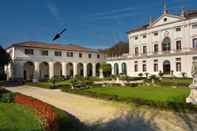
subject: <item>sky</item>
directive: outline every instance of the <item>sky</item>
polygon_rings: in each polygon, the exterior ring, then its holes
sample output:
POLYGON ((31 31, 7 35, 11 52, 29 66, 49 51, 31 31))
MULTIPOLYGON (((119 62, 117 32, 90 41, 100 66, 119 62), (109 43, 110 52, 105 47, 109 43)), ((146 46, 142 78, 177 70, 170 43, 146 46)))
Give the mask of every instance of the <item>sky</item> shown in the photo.
MULTIPOLYGON (((26 41, 39 41, 43 42, 52 43, 52 38, 56 33, 61 31, 65 27, 67 30, 60 39, 59 39, 54 43, 63 44, 77 44, 85 47, 96 48, 107 48, 113 46, 116 42, 121 41, 128 41, 126 32, 131 29, 147 23, 149 22, 150 17, 155 18, 159 17, 162 13, 163 7, 163 0, 0 0, 0 45, 6 48, 11 44, 26 41)), ((183 8, 188 9, 197 9, 197 0, 167 0, 167 6, 170 12, 176 14, 183 8)))

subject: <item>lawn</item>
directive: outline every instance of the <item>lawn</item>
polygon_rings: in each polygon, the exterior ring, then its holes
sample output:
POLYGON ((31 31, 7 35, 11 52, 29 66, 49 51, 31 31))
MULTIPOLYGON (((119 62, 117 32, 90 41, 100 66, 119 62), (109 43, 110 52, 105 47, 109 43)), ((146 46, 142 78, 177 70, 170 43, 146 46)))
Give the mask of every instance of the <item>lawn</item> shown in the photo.
POLYGON ((28 107, 12 103, 1 103, 0 101, 0 131, 43 131, 42 127, 41 126, 41 119, 37 116, 35 115, 35 111, 32 109, 28 107))
POLYGON ((160 86, 156 87, 150 87, 146 86, 134 87, 125 87, 111 86, 113 87, 108 87, 102 88, 98 87, 94 88, 84 89, 83 92, 94 93, 100 95, 104 95, 115 96, 119 98, 120 99, 134 100, 138 99, 147 101, 151 101, 156 103, 158 102, 171 103, 169 102, 176 103, 185 103, 185 98, 189 95, 190 91, 190 89, 186 88, 181 88, 163 87, 160 86))

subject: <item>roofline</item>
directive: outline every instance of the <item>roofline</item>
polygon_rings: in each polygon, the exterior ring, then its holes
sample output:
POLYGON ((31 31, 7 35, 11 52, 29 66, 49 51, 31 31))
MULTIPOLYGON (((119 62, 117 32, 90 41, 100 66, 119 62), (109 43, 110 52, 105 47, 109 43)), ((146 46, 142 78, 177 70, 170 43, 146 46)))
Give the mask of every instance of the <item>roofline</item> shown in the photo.
MULTIPOLYGON (((71 50, 67 49, 69 50, 63 49, 53 48, 49 48, 35 47, 31 47, 23 45, 20 45, 20 43, 31 43, 29 42, 34 43, 40 43, 37 41, 27 41, 23 42, 15 43, 11 45, 4 49, 6 49, 6 50, 11 48, 14 47, 25 47, 29 48, 44 49, 55 49, 53 50, 57 49, 55 50, 71 51, 85 52, 100 53, 102 53, 98 50, 100 49, 95 49, 83 47, 81 48, 89 49, 89 51, 77 50, 71 50)), ((48 43, 42 42, 41 43, 50 45, 51 44, 55 45, 64 46, 63 44, 48 43)), ((79 46, 82 47, 80 45, 76 45, 72 44, 75 46, 79 46)))

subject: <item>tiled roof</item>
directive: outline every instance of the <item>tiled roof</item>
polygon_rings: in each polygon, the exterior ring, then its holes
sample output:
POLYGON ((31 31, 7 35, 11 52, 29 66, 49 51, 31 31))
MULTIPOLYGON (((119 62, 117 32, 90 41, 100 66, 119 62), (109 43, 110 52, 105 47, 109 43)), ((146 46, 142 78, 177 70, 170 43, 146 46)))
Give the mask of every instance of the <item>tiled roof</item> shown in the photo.
POLYGON ((197 17, 197 10, 188 10, 187 12, 186 10, 184 14, 185 18, 189 19, 195 17, 197 17))
POLYGON ((132 29, 126 33, 128 33, 135 32, 143 30, 146 30, 149 25, 150 24, 147 24, 133 29, 132 29))
MULTIPOLYGON (((184 17, 187 19, 191 19, 192 18, 197 17, 197 10, 186 10, 184 13, 184 17)), ((132 29, 126 33, 130 33, 139 31, 146 30, 149 25, 150 24, 146 24, 146 25, 141 26, 137 28, 132 29)))
POLYGON ((33 41, 29 41, 27 42, 23 42, 14 44, 11 46, 16 46, 30 48, 35 48, 50 49, 55 49, 60 50, 73 51, 88 52, 98 52, 98 50, 96 49, 92 49, 79 46, 81 45, 68 44, 62 45, 64 44, 52 44, 41 42, 33 41))

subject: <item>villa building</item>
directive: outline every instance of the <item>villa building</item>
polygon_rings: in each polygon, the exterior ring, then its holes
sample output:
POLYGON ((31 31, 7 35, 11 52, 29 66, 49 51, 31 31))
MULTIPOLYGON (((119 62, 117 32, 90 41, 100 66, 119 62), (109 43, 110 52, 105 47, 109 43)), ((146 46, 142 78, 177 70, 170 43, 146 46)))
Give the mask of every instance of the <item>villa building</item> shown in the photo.
POLYGON ((104 60, 104 55, 97 50, 94 49, 84 48, 77 45, 68 45, 48 44, 39 42, 35 42, 31 41, 32 42, 26 42, 15 44, 14 44, 8 48, 7 47, 7 51, 10 55, 13 62, 6 67, 5 66, 5 70, 7 74, 8 79, 20 79, 37 81, 42 80, 50 79, 54 77, 55 76, 63 76, 72 77, 78 75, 85 76, 83 77, 90 76, 99 76, 100 71, 99 70, 100 65, 99 63, 104 60))
POLYGON ((139 28, 133 29, 128 32, 129 46, 129 53, 120 57, 109 58, 105 58, 104 54, 100 53, 98 50, 81 47, 77 45, 68 45, 48 44, 40 42, 26 42, 15 44, 6 49, 8 53, 10 53, 12 59, 12 63, 5 67, 8 79, 20 79, 37 81, 40 80, 50 79, 56 76, 65 76, 72 77, 79 75, 86 77, 89 76, 98 76, 101 72, 99 68, 100 66, 99 62, 105 61, 111 65, 111 69, 112 75, 124 74, 132 77, 141 74, 158 75, 162 73, 166 76, 170 76, 183 77, 181 76, 191 77, 192 62, 197 59, 197 11, 182 11, 180 15, 169 14, 166 8, 163 13, 159 18, 154 21, 150 20, 149 24, 143 26, 139 28))
POLYGON ((174 76, 181 77, 184 75, 187 77, 191 77, 192 62, 197 59, 197 11, 182 11, 180 15, 175 15, 168 13, 168 9, 164 9, 163 14, 159 18, 154 21, 150 20, 149 24, 143 26, 139 28, 133 29, 128 32, 129 46, 129 53, 127 56, 123 56, 114 58, 107 58, 107 62, 112 65, 112 74, 117 75, 121 73, 126 74, 129 76, 137 76, 140 74, 158 75, 160 71, 167 76, 174 76))

